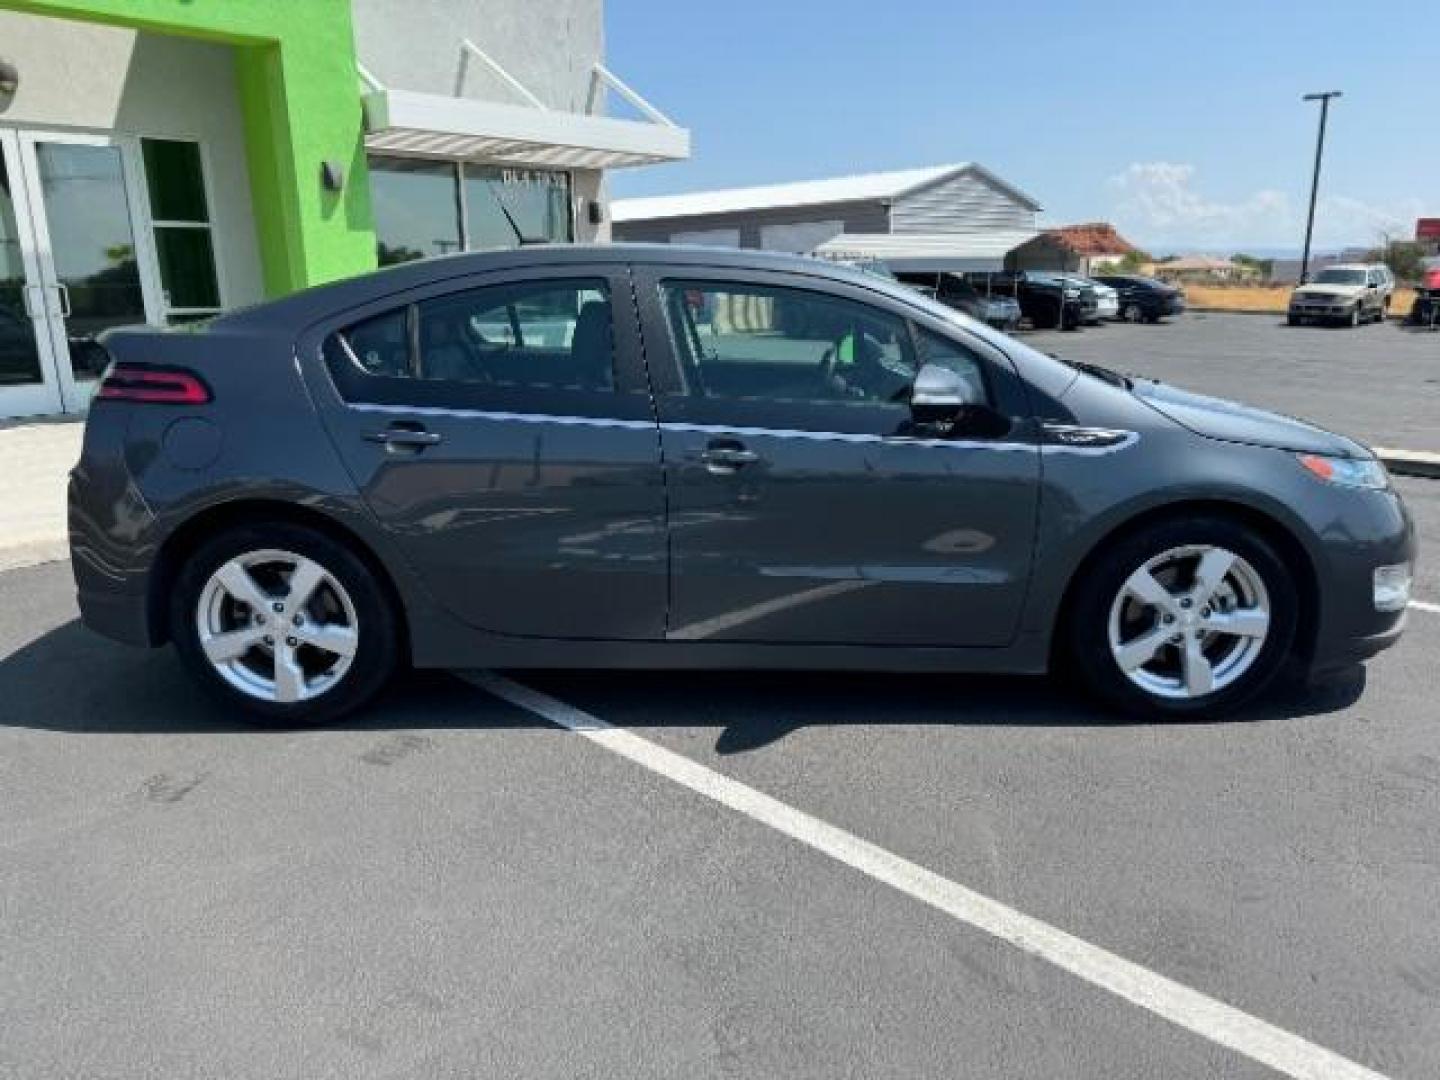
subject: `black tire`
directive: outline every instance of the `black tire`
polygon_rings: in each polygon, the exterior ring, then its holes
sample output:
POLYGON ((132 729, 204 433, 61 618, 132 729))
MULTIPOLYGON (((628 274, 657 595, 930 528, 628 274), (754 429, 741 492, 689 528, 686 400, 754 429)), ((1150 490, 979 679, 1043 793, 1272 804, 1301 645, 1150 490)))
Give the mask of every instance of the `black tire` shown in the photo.
POLYGON ((364 705, 385 685, 400 661, 401 625, 388 592, 368 565, 346 545, 317 530, 289 523, 275 522, 232 528, 201 544, 180 567, 170 598, 169 621, 171 639, 185 667, 218 701, 243 711, 258 722, 277 725, 314 725, 333 720, 364 705), (261 700, 233 687, 213 666, 202 648, 196 614, 202 593, 214 572, 231 559, 264 549, 279 549, 315 561, 340 583, 354 607, 358 627, 354 658, 340 679, 313 698, 291 703, 261 700))
POLYGON ((1295 639, 1299 602, 1295 580, 1271 544, 1254 530, 1222 516, 1188 516, 1165 520, 1124 535, 1087 568, 1077 583, 1060 641, 1069 667, 1100 700, 1126 715, 1165 719, 1199 719, 1219 717, 1234 711, 1263 691, 1284 668, 1295 639), (1220 690, 1195 698, 1176 699, 1146 692, 1125 677, 1109 646, 1109 621, 1111 605, 1132 573, 1163 552, 1192 545, 1211 545, 1225 548, 1246 560, 1262 579, 1270 602, 1269 632, 1252 664, 1234 682, 1220 690))
POLYGON ((1290 327, 1296 327, 1300 325, 1301 321, 1299 317, 1294 315, 1287 315, 1286 321, 1286 325, 1290 327))

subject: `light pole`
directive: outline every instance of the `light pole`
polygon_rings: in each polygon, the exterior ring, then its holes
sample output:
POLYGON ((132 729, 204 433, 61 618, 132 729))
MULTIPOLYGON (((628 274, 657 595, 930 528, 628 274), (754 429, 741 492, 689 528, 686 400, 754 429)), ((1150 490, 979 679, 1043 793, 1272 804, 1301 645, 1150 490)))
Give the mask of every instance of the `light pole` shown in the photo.
POLYGON ((1301 283, 1307 282, 1316 205, 1330 100, 1344 95, 1339 91, 1305 94, 1301 100, 1308 101, 1321 101, 1321 108, 1311 192, 1300 278, 1301 283))

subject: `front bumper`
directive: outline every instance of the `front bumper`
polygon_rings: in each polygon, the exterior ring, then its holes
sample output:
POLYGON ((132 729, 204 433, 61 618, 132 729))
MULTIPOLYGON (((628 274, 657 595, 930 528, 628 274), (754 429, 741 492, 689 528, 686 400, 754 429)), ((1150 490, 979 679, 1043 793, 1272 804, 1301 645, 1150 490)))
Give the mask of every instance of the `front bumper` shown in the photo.
POLYGON ((1319 302, 1293 303, 1289 305, 1288 313, 1291 318, 1303 321, 1341 321, 1349 318, 1356 308, 1356 302, 1344 300, 1333 302, 1319 302))
POLYGON ((1317 671, 1333 670, 1366 659, 1396 644, 1406 627, 1406 610, 1379 610, 1376 605, 1375 568, 1408 563, 1413 569, 1418 549, 1413 523, 1400 497, 1392 491, 1358 492, 1336 513, 1325 538, 1324 565, 1318 567, 1317 626, 1310 666, 1317 671))

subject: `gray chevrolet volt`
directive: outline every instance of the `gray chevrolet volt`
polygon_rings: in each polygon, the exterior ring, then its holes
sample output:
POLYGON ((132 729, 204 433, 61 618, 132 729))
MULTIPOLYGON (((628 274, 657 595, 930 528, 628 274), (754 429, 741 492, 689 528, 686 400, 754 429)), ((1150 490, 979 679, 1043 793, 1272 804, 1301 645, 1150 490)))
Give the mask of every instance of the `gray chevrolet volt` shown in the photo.
POLYGON ((1352 664, 1396 642, 1402 631, 1416 549, 1412 524, 1381 463, 1358 443, 1291 419, 1043 354, 896 283, 817 260, 661 246, 571 246, 455 256, 405 265, 298 294, 181 329, 114 331, 70 490, 70 541, 84 623, 126 644, 170 644, 205 687, 273 722, 320 722, 361 706, 403 662, 422 667, 742 668, 1035 673, 1065 668, 1117 710, 1174 718, 1218 715, 1252 698, 1283 670, 1309 674, 1352 664))

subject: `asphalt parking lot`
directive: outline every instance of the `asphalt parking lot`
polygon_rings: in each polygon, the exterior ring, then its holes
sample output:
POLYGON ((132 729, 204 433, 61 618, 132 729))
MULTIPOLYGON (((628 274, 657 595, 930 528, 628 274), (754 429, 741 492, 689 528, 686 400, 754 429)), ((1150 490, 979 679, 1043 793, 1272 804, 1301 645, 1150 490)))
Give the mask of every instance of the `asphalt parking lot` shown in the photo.
MULTIPOLYGON (((1233 722, 1166 726, 1114 722, 1046 680, 774 675, 549 673, 498 685, 523 708, 455 674, 409 675, 356 722, 323 731, 255 731, 198 698, 169 652, 137 653, 95 638, 77 625, 67 565, 52 564, 0 574, 0 1076, 433 1077, 793 1076, 1140 1077, 1358 1076, 1429 1077, 1440 1074, 1440 846, 1440 744, 1433 701, 1440 609, 1416 610, 1400 647, 1314 693, 1282 692, 1233 722)), ((1440 544, 1440 483, 1401 480, 1430 551, 1440 544)), ((1425 565, 1417 595, 1440 602, 1440 577, 1425 565)))
POLYGON ((1045 331, 1024 336, 1035 347, 1072 359, 1093 362, 1307 419, 1373 446, 1440 453, 1440 334, 1408 327, 1398 320, 1356 328, 1288 327, 1281 316, 1192 312, 1154 325, 1107 324, 1074 332, 1045 331))

